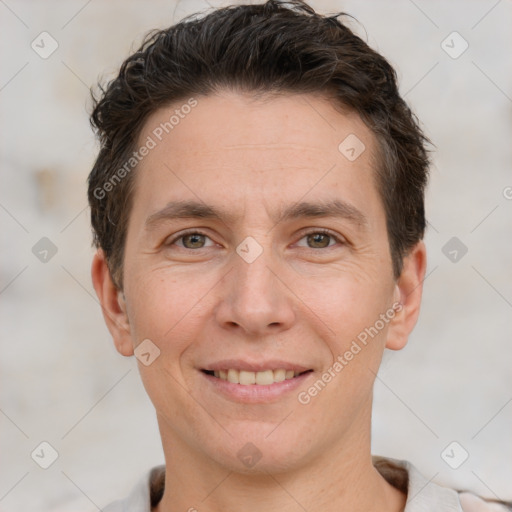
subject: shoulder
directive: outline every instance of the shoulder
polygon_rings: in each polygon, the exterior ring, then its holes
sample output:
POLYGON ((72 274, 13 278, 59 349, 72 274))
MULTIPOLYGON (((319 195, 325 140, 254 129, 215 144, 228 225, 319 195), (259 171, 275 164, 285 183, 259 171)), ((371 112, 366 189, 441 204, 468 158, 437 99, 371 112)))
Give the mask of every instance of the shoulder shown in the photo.
POLYGON ((161 498, 163 493, 163 488, 165 476, 165 466, 155 466, 142 477, 137 483, 127 498, 113 502, 103 508, 103 512, 151 512, 152 508, 156 505, 161 498))
POLYGON ((459 492, 459 498, 463 512, 508 512, 512 511, 512 502, 508 502, 486 500, 469 492, 459 492))
POLYGON ((373 456, 373 465, 390 484, 407 494, 407 502, 404 512, 418 512, 435 508, 439 512, 512 512, 512 502, 504 502, 488 500, 471 493, 448 488, 426 479, 410 462, 382 457, 373 456))

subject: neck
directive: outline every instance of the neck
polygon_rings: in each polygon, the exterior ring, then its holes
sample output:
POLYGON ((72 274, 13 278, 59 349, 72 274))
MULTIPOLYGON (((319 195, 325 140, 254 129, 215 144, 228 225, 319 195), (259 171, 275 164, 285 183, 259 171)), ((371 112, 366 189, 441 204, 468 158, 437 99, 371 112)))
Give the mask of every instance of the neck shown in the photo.
POLYGON ((331 446, 320 455, 293 469, 247 474, 232 471, 186 445, 159 421, 166 463, 165 486, 164 496, 154 512, 176 512, 180 511, 219 512, 227 510, 243 510, 247 512, 259 512, 263 509, 267 512, 332 512, 342 510, 350 510, 354 512, 399 512, 404 511, 406 496, 387 482, 373 466, 370 451, 370 417, 366 429, 353 429, 336 446, 331 446))

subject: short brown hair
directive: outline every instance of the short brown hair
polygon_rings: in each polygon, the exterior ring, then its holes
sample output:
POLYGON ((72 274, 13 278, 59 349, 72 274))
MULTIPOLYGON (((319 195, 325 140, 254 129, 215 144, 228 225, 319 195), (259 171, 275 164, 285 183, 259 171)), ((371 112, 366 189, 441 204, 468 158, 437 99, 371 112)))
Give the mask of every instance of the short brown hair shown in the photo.
POLYGON ((334 105, 357 113, 376 137, 378 145, 377 185, 384 205, 395 278, 401 274, 403 256, 423 237, 425 228, 424 191, 427 182, 429 162, 425 146, 429 141, 421 131, 416 118, 398 92, 396 72, 383 56, 373 50, 338 19, 346 14, 320 15, 302 0, 286 1, 270 0, 260 5, 237 5, 218 9, 205 16, 193 15, 166 29, 151 32, 138 50, 124 61, 116 78, 104 90, 100 85, 101 98, 94 101, 91 123, 99 138, 101 147, 88 181, 88 194, 95 245, 104 250, 113 280, 121 289, 124 247, 133 191, 134 172, 124 172, 119 180, 119 171, 132 155, 144 123, 153 112, 173 102, 185 100, 193 95, 210 95, 223 89, 251 92, 255 95, 290 93, 320 93, 332 100, 334 105))

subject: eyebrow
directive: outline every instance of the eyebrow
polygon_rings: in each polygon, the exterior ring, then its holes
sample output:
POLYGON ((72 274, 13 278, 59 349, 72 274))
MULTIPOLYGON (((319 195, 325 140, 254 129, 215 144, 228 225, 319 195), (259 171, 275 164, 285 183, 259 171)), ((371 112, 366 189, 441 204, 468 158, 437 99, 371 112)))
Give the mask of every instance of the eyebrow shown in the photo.
MULTIPOLYGON (((279 214, 272 217, 277 222, 287 221, 304 218, 336 217, 345 219, 361 227, 366 227, 368 223, 367 219, 363 213, 351 204, 338 199, 315 202, 300 202, 289 206, 279 214)), ((236 215, 225 210, 194 200, 180 200, 169 202, 164 208, 152 214, 146 219, 145 226, 147 230, 153 229, 163 222, 178 219, 214 219, 222 222, 232 223, 237 219, 236 215)))

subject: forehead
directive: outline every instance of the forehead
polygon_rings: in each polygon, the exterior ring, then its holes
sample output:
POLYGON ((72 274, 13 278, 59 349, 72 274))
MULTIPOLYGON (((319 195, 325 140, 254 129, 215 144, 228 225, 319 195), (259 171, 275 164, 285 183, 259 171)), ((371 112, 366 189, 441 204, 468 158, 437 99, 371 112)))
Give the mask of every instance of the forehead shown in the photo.
POLYGON ((157 146, 165 145, 170 149, 177 149, 190 153, 197 151, 238 150, 250 151, 294 149, 294 145, 299 145, 302 152, 315 151, 317 159, 323 152, 325 158, 331 160, 340 154, 339 144, 347 135, 353 135, 365 144, 366 148, 372 150, 375 142, 373 134, 362 121, 357 113, 347 110, 318 94, 287 94, 259 97, 255 97, 249 93, 224 92, 209 95, 185 98, 155 112, 146 121, 139 137, 139 144, 143 144, 147 137, 151 137, 157 146))
POLYGON ((137 202, 162 208, 168 201, 186 198, 202 200, 215 195, 219 207, 242 202, 246 210, 254 200, 264 204, 295 201, 306 195, 309 200, 323 191, 331 194, 330 199, 323 195, 322 200, 331 199, 337 190, 346 190, 357 203, 379 198, 374 185, 375 138, 357 114, 337 111, 327 99, 317 95, 284 95, 268 98, 257 99, 247 94, 222 92, 216 95, 187 98, 155 112, 148 118, 139 136, 138 146, 151 145, 150 149, 137 167, 135 186, 137 202))

